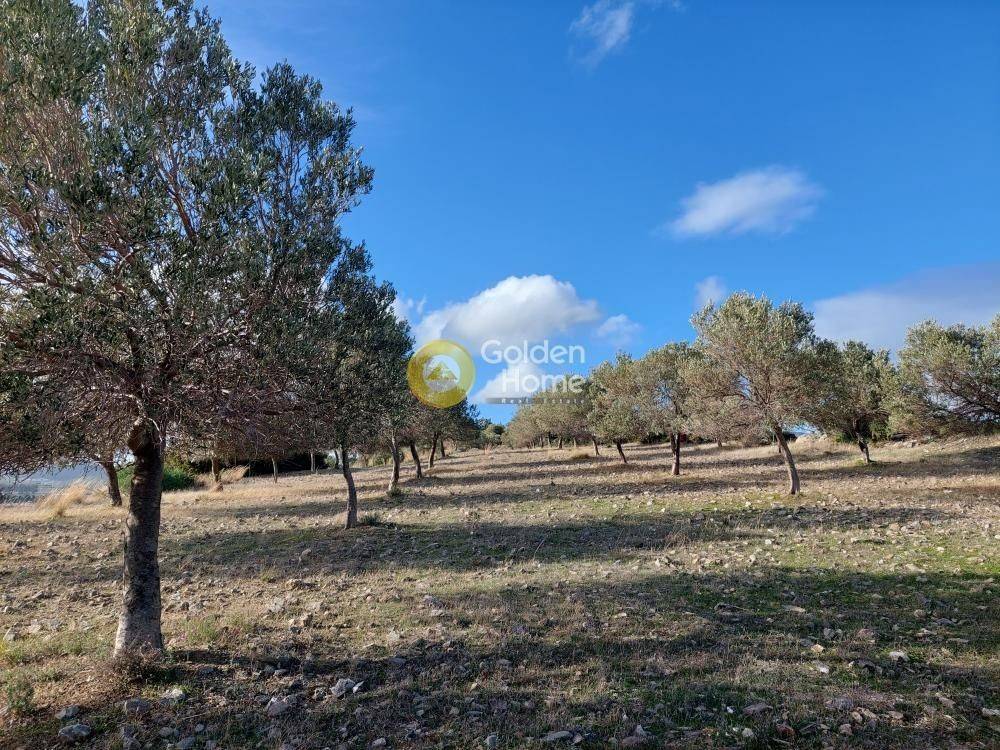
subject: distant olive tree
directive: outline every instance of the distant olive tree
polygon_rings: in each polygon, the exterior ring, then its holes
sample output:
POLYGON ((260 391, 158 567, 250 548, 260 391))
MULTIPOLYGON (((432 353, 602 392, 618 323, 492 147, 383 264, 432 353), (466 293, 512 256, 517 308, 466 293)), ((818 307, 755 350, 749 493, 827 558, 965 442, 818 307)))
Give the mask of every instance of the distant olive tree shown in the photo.
POLYGON ((265 72, 256 87, 254 69, 233 59, 214 20, 190 0, 100 0, 78 5, 66 0, 8 0, 0 17, 0 333, 0 364, 60 397, 62 428, 117 433, 135 458, 125 529, 123 604, 115 645, 116 652, 162 648, 158 551, 164 453, 173 436, 203 429, 207 420, 238 430, 246 416, 279 412, 292 403, 305 366, 323 354, 332 301, 328 279, 349 248, 338 221, 369 188, 372 174, 350 142, 354 120, 322 97, 319 84, 282 64, 265 72))
POLYGON ((866 463, 871 463, 870 442, 887 438, 889 434, 889 413, 896 374, 886 350, 874 351, 861 342, 849 341, 839 347, 827 346, 819 358, 818 366, 823 367, 822 377, 816 379, 818 388, 805 415, 809 422, 835 439, 857 445, 866 463))
POLYGON ((689 347, 685 342, 668 344, 647 353, 638 363, 638 375, 643 396, 644 419, 651 433, 669 435, 672 453, 672 475, 681 474, 681 444, 684 433, 689 430, 689 382, 683 378, 684 363, 689 354, 689 347))
POLYGON ((799 303, 786 302, 775 307, 767 298, 738 292, 719 306, 710 305, 694 316, 692 322, 698 335, 695 345, 698 356, 692 358, 684 376, 690 386, 699 396, 736 406, 748 430, 757 429, 769 431, 777 442, 788 471, 790 494, 798 494, 800 487, 798 472, 785 435, 785 430, 801 423, 816 390, 817 339, 813 331, 812 317, 799 303))
POLYGON ((643 389, 638 362, 624 353, 619 353, 614 362, 604 362, 592 371, 589 380, 591 385, 590 396, 592 405, 588 418, 589 429, 598 439, 615 445, 623 463, 628 463, 623 448, 623 443, 638 440, 650 433, 646 407, 647 395, 643 389))
POLYGON ((904 430, 922 432, 979 431, 1000 427, 1000 315, 988 325, 973 327, 959 325, 944 327, 932 321, 921 323, 908 331, 905 345, 899 353, 899 392, 894 414, 895 422, 904 430))

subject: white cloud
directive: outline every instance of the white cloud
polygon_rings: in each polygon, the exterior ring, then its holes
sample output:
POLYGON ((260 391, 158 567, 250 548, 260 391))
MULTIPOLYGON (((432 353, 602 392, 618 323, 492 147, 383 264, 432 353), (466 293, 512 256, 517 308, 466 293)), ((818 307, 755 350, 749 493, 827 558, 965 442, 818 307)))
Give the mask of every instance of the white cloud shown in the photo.
POLYGON ((393 313, 397 320, 413 323, 422 315, 426 304, 426 298, 423 298, 418 301, 412 298, 408 298, 401 296, 397 296, 393 301, 391 307, 393 313))
POLYGON ((928 319, 933 319, 944 325, 963 323, 967 325, 982 325, 1000 313, 1000 262, 974 266, 958 267, 923 272, 903 279, 893 284, 859 291, 817 301, 814 306, 816 331, 820 336, 840 341, 853 339, 864 341, 873 347, 897 350, 903 345, 907 328, 928 319))
POLYGON ((597 337, 604 339, 616 346, 623 346, 631 342, 641 328, 639 324, 629 319, 627 315, 619 314, 608 318, 596 329, 595 333, 597 337))
POLYGON ((693 194, 682 200, 683 214, 669 224, 669 228, 678 236, 688 236, 753 232, 779 234, 789 231, 798 223, 812 214, 823 191, 800 171, 779 166, 773 166, 762 169, 745 172, 715 183, 700 183, 693 194))
POLYGON ((720 277, 714 275, 705 278, 695 284, 695 293, 696 309, 700 310, 709 304, 717 304, 722 302, 728 294, 728 290, 725 284, 720 277))
POLYGON ((601 316, 597 301, 581 299, 572 284, 558 280, 550 275, 532 275, 520 277, 511 276, 463 302, 450 304, 440 309, 429 312, 413 327, 418 345, 438 337, 455 340, 478 352, 482 342, 494 339, 504 344, 517 344, 523 341, 539 341, 555 333, 562 333, 578 325, 596 322, 601 316))
POLYGON ((480 389, 471 396, 472 403, 481 404, 486 403, 488 399, 507 398, 519 398, 531 396, 540 389, 536 384, 540 384, 544 374, 537 364, 528 361, 509 365, 491 379, 480 389))
POLYGON ((609 54, 624 47, 629 39, 634 19, 635 3, 617 0, 599 0, 584 7, 570 26, 570 32, 582 42, 584 49, 578 56, 581 62, 589 66, 596 66, 609 54))

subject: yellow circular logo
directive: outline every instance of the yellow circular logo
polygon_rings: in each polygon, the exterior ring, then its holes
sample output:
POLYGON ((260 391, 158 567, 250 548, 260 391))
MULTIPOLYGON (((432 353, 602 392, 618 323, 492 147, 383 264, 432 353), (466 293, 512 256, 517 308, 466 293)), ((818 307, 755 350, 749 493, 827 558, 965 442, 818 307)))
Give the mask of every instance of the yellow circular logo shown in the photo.
POLYGON ((475 369, 473 361, 467 350, 458 344, 449 340, 439 339, 430 342, 419 348, 408 361, 407 374, 410 389, 421 402, 435 408, 447 408, 461 402, 470 391, 475 377, 475 369))

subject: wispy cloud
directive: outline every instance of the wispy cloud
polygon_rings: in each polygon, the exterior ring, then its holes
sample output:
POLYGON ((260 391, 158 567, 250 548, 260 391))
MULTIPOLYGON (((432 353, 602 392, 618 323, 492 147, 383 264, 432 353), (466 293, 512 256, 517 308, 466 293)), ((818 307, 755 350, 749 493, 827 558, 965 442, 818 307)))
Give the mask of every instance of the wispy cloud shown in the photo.
POLYGON ((821 336, 840 341, 861 340, 874 347, 897 350, 903 345, 907 328, 928 319, 933 319, 944 325, 963 323, 967 325, 980 325, 987 322, 1000 312, 1000 263, 988 263, 974 266, 956 267, 927 271, 903 279, 893 284, 866 289, 817 301, 814 306, 816 332, 821 336))
POLYGON ((726 233, 737 234, 751 232, 778 234, 788 232, 814 212, 823 190, 798 170, 778 166, 740 173, 727 179, 712 183, 700 183, 693 194, 682 199, 682 214, 665 227, 677 236, 704 236, 726 233))
POLYGON ((623 314, 608 317, 594 332, 597 337, 603 339, 616 346, 625 346, 631 342, 641 329, 640 325, 623 314))
POLYGON ((706 278, 700 281, 695 284, 695 303, 696 309, 700 310, 710 304, 717 304, 722 302, 728 294, 728 290, 725 284, 720 277, 714 275, 706 278))
POLYGON ((580 14, 570 25, 570 33, 574 35, 580 45, 576 52, 577 58, 587 66, 596 66, 608 55, 623 48, 629 40, 634 20, 635 3, 616 0, 599 0, 584 7, 580 14))

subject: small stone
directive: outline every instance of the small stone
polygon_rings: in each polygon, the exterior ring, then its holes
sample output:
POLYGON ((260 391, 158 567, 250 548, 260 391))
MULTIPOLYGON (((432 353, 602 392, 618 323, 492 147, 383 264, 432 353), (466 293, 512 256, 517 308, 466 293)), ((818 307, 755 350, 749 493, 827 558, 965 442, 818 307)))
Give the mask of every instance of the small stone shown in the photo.
POLYGON ((841 734, 847 736, 853 736, 853 729, 850 723, 844 723, 839 726, 838 731, 841 734))
POLYGON ((747 739, 752 739, 756 736, 754 732, 751 728, 747 727, 741 731, 741 736, 747 739))
POLYGON ((178 730, 172 727, 161 727, 158 731, 159 737, 166 739, 176 736, 178 734, 178 730))
POLYGON ((572 739, 573 733, 566 730, 551 731, 543 737, 541 741, 548 743, 558 742, 560 741, 572 739))
POLYGON ((388 662, 391 666, 399 668, 405 666, 407 662, 404 658, 396 656, 388 658, 388 662))
POLYGON ((1000 717, 1000 709, 993 709, 985 707, 981 709, 981 713, 984 718, 996 718, 1000 717))
POLYGON ((940 693, 936 693, 935 697, 945 708, 950 709, 954 708, 955 702, 951 699, 940 693))
POLYGON ((339 678, 331 689, 333 696, 338 699, 342 697, 348 693, 353 691, 357 684, 356 682, 348 678, 339 678))
POLYGON ((187 695, 185 691, 179 687, 174 687, 164 692, 161 696, 162 701, 168 705, 175 705, 185 701, 187 699, 187 695))
POLYGON ((78 722, 66 726, 59 730, 58 737, 63 743, 70 744, 74 744, 86 739, 91 735, 92 731, 88 725, 78 722))
POLYGON ((834 710, 844 711, 853 709, 855 704, 852 698, 848 696, 839 696, 832 698, 825 703, 827 707, 834 710))
POLYGON ((3 636, 3 641, 8 643, 13 642, 16 638, 16 631, 12 628, 8 628, 5 632, 3 636))
POLYGON ((289 701, 285 698, 275 696, 270 699, 266 706, 266 715, 272 718, 280 716, 287 712, 290 707, 289 701))
POLYGON ((908 656, 905 651, 897 650, 889 652, 888 656, 891 661, 896 662, 908 662, 909 660, 908 656))
POLYGON ((139 715, 148 713, 151 708, 150 702, 142 698, 137 697, 128 699, 124 703, 124 712, 127 714, 139 715))
POLYGON ((796 736, 796 732, 794 728, 787 724, 782 723, 782 724, 777 725, 776 730, 777 734, 784 739, 789 740, 793 740, 796 736))
POLYGON ((174 746, 176 750, 192 750, 196 743, 196 739, 192 736, 188 736, 178 741, 174 746))
POLYGON ((771 709, 771 706, 762 702, 757 702, 759 703, 752 704, 744 708, 743 713, 746 716, 757 716, 771 709))
POLYGON ((371 743, 370 747, 374 750, 381 748, 385 748, 387 744, 386 738, 382 737, 376 739, 371 743))
POLYGON ((79 713, 79 706, 73 705, 65 707, 56 713, 56 719, 63 720, 70 719, 76 717, 79 713))
POLYGON ((492 734, 487 736, 484 743, 487 750, 495 750, 499 745, 499 738, 497 734, 492 734))

